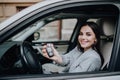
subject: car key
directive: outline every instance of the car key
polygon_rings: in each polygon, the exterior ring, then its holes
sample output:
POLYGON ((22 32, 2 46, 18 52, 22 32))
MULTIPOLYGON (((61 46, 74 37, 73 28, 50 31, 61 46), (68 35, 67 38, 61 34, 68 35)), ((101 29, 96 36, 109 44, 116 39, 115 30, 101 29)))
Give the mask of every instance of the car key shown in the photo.
POLYGON ((54 55, 53 52, 51 45, 52 44, 47 44, 47 46, 46 50, 49 57, 52 57, 54 55))

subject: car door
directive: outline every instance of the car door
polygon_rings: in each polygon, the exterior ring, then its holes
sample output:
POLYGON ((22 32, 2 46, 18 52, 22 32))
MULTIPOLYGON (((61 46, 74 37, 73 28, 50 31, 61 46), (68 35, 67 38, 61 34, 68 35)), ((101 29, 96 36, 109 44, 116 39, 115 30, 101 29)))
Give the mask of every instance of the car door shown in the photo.
MULTIPOLYGON (((104 79, 102 80, 108 79, 112 80, 115 79, 117 79, 116 80, 120 78, 120 68, 119 64, 120 58, 119 60, 120 54, 120 42, 119 38, 120 34, 119 35, 120 27, 119 28, 120 24, 118 17, 119 17, 119 4, 112 3, 106 2, 86 2, 82 3, 78 1, 61 1, 61 3, 55 3, 45 6, 41 8, 41 7, 22 17, 18 20, 13 23, 15 24, 8 25, 8 29, 7 27, 2 33, 1 31, 1 35, 5 35, 5 36, 0 38, 0 42, 6 41, 8 38, 10 42, 13 38, 12 36, 17 33, 24 29, 27 29, 36 24, 40 22, 44 22, 43 23, 40 28, 31 33, 31 35, 27 36, 28 37, 32 35, 34 39, 35 37, 33 34, 35 34, 35 32, 39 32, 40 34, 40 36, 38 40, 36 40, 32 39, 33 46, 37 46, 46 43, 51 43, 55 44, 55 47, 58 48, 59 51, 63 51, 61 53, 70 51, 71 50, 75 47, 77 43, 76 44, 77 37, 81 23, 85 22, 86 21, 95 21, 97 24, 99 19, 110 18, 115 18, 115 23, 114 29, 115 29, 113 37, 112 35, 113 41, 112 39, 113 43, 109 64, 106 65, 109 67, 106 67, 107 69, 96 72, 87 72, 75 73, 55 74, 30 74, 10 75, 1 75, 0 79, 13 79, 11 80, 18 79, 26 79, 24 80, 31 79, 36 79, 34 80, 41 79, 46 80, 61 79, 83 80, 99 80, 104 79), (54 26, 55 26, 56 23, 54 21, 58 21, 60 24, 61 25, 61 20, 64 24, 65 21, 67 23, 66 19, 67 21, 71 23, 70 20, 74 21, 73 20, 73 19, 77 20, 74 25, 72 29, 70 31, 69 28, 68 27, 71 26, 71 25, 66 26, 66 23, 65 26, 65 30, 64 27, 64 26, 60 27, 62 26, 53 27, 53 25, 51 24, 53 21, 54 26), (65 31, 66 28, 68 29, 69 38, 66 37, 64 33, 66 33, 67 31, 65 31), (50 31, 48 31, 44 32, 46 29, 51 28, 50 31), (59 28, 62 28, 63 28, 63 35, 62 33, 62 29, 59 28), (56 29, 60 30, 60 32, 58 31, 56 31, 56 29), (46 32, 51 32, 46 34, 45 35, 46 32), (56 34, 58 34, 58 37, 56 37, 56 34), (9 31, 9 32, 6 31, 10 30, 9 31), (50 34, 53 33, 55 34, 50 34), (55 28, 55 32, 54 30, 55 28), (53 37, 54 35, 54 39, 53 37)), ((109 37, 101 34, 102 36, 101 40, 106 40, 106 41, 110 39, 109 37)), ((26 39, 22 41, 24 41, 27 39, 25 38, 26 39)))

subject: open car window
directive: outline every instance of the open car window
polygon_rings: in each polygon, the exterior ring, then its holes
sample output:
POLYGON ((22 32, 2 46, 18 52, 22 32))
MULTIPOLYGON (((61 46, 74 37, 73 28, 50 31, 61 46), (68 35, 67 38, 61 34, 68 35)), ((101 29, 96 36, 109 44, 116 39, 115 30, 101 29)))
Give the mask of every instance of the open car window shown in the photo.
POLYGON ((31 36, 35 31, 39 29, 45 24, 44 21, 40 21, 36 23, 31 25, 17 34, 8 40, 17 41, 25 41, 23 40, 27 39, 27 37, 31 36))

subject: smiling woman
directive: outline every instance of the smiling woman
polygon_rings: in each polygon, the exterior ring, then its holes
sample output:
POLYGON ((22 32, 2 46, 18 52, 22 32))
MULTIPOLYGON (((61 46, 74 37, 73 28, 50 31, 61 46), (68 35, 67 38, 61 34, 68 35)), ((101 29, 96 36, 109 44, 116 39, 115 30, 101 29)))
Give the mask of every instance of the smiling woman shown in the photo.
POLYGON ((90 22, 88 24, 85 23, 85 24, 83 25, 83 27, 81 27, 79 36, 78 36, 78 41, 79 41, 81 48, 83 48, 83 50, 82 51, 85 51, 92 47, 94 48, 99 43, 97 43, 98 40, 100 40, 100 32, 99 32, 99 29, 96 28, 100 28, 97 26, 97 24, 90 22), (93 24, 95 25, 93 26, 93 24), (95 27, 94 27, 95 26, 95 27), (96 33, 97 32, 97 33, 96 33))
MULTIPOLYGON (((79 42, 77 47, 65 55, 60 56, 57 51, 53 46, 51 46, 53 50, 52 53, 53 51, 53 56, 50 57, 48 54, 49 54, 46 49, 47 49, 47 48, 46 44, 43 48, 42 53, 43 51, 43 56, 45 56, 45 57, 50 59, 61 65, 67 66, 62 72, 62 73, 65 72, 73 73, 77 72, 81 72, 96 71, 100 70, 101 64, 102 66, 102 61, 103 57, 101 56, 100 51, 98 47, 99 46, 100 34, 97 24, 96 24, 93 22, 87 22, 85 23, 84 23, 80 29, 80 33, 78 37, 78 42, 79 42)), ((51 71, 52 73, 52 70, 51 71)))

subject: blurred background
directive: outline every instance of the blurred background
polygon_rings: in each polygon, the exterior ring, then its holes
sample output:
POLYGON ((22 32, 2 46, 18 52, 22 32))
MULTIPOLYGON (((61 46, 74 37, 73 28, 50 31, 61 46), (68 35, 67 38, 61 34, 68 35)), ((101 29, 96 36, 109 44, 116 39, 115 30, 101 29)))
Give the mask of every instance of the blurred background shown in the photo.
POLYGON ((13 15, 27 7, 32 5, 38 2, 42 1, 44 0, 0 0, 0 23, 5 20, 9 17, 13 15))

